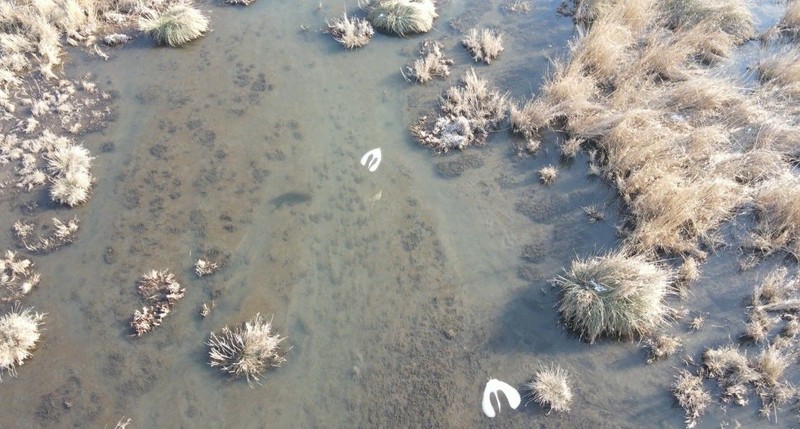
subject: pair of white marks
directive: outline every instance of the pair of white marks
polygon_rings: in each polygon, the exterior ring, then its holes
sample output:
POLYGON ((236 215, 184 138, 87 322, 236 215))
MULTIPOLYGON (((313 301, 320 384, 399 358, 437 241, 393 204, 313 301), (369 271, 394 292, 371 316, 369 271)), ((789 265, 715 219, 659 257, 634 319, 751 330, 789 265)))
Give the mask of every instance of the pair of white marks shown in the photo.
POLYGON ((379 166, 382 158, 381 148, 376 148, 369 151, 365 154, 361 158, 360 162, 362 166, 366 166, 370 172, 375 172, 379 166))
POLYGON ((520 405, 521 401, 520 395, 516 389, 505 382, 496 379, 492 379, 487 382, 483 395, 482 408, 484 413, 487 417, 494 418, 496 414, 491 398, 493 393, 497 404, 498 412, 502 409, 498 392, 502 392, 507 399, 511 408, 515 409, 520 405))

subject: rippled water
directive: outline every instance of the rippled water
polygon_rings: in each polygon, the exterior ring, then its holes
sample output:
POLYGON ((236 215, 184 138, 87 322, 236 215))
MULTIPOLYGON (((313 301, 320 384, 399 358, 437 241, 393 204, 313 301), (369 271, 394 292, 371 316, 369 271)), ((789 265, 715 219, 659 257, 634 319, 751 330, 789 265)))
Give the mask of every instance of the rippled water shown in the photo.
MULTIPOLYGON (((603 342, 590 347, 562 330, 554 306, 557 296, 548 283, 573 257, 613 248, 617 206, 612 188, 586 177, 586 158, 563 164, 559 180, 551 188, 539 185, 534 170, 560 160, 551 140, 535 158, 516 156, 506 129, 495 134, 487 147, 437 158, 411 140, 407 127, 434 104, 440 93, 470 68, 519 100, 538 88, 550 57, 562 55, 573 30, 571 20, 555 15, 556 0, 538 0, 528 16, 502 12, 503 1, 444 1, 432 38, 442 40, 456 65, 449 80, 416 87, 404 81, 399 70, 415 58, 421 37, 400 39, 377 35, 365 49, 348 52, 316 29, 341 12, 343 3, 287 0, 262 0, 245 9, 210 5, 214 32, 183 49, 153 48, 146 38, 113 52, 109 63, 76 59, 67 71, 76 75, 92 70, 105 88, 117 90, 118 119, 100 134, 87 135, 85 143, 96 155, 94 198, 74 211, 49 207, 44 194, 23 195, 22 203, 39 200, 38 217, 77 215, 84 224, 78 243, 35 260, 44 280, 27 302, 48 313, 42 345, 34 357, 0 385, 2 427, 111 427, 123 415, 133 418, 132 427, 552 427, 682 427, 682 411, 672 408, 668 390, 677 361, 648 366, 636 344, 603 342), (231 381, 207 364, 205 341, 210 331, 251 318, 257 312, 267 315, 292 347, 282 368, 270 371, 252 390, 243 380, 231 381), (539 363, 558 362, 572 374, 577 398, 570 415, 546 415, 535 403, 488 420, 480 412, 481 391, 488 378, 498 378, 519 387, 530 379, 539 363), (139 276, 149 269, 171 269, 188 291, 161 328, 140 339, 129 338, 128 321, 140 304, 134 285, 139 276), (506 51, 490 66, 472 64, 453 28, 479 25, 493 25, 506 33, 506 51), (210 251, 229 256, 226 267, 213 276, 197 280, 191 264, 210 251), (375 174, 358 165, 363 152, 381 146, 384 160, 375 174), (595 203, 607 206, 608 220, 591 225, 580 207, 595 203), (197 315, 198 306, 214 297, 218 306, 206 320, 197 315)), ((704 311, 730 307, 710 298, 723 286, 712 286, 697 292, 696 303, 704 311)), ((730 271, 734 263, 722 256, 708 268, 706 276, 730 271)), ((732 416, 717 410, 701 424, 714 428, 732 416)), ((22 212, 15 203, 0 222, 4 232, 22 212)), ((710 315, 711 326, 740 320, 739 314, 710 315)), ((744 292, 751 277, 728 282, 726 286, 744 292)), ((747 423, 754 412, 737 412, 747 423)), ((712 329, 698 344, 720 333, 712 329)))

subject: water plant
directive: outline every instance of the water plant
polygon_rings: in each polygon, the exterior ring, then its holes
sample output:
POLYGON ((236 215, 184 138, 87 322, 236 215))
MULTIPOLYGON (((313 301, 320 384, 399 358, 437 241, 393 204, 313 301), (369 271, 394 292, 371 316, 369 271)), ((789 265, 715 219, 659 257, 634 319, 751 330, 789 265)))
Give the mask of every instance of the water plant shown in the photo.
POLYGON ((176 279, 174 275, 167 270, 152 270, 142 275, 138 283, 138 292, 149 305, 145 305, 141 310, 136 310, 131 320, 130 325, 137 337, 150 332, 160 325, 178 301, 184 297, 185 290, 176 279))
POLYGON ((361 7, 367 11, 369 20, 375 28, 389 34, 401 36, 416 33, 424 33, 430 31, 433 27, 433 21, 437 17, 436 8, 433 0, 369 0, 361 2, 361 7))
POLYGON ((151 17, 141 19, 139 23, 140 30, 152 36, 157 44, 166 45, 173 47, 178 47, 198 38, 208 31, 209 25, 209 19, 193 6, 187 3, 180 3, 169 7, 162 12, 158 13, 151 17))
POLYGON ((473 28, 468 32, 466 37, 461 41, 463 46, 470 52, 476 62, 482 62, 489 64, 504 50, 503 43, 503 34, 497 31, 489 29, 484 29, 480 30, 473 28))
POLYGON ((712 400, 711 393, 703 386, 703 376, 695 375, 684 369, 677 373, 672 389, 673 394, 679 406, 683 408, 685 412, 687 428, 693 428, 709 406, 712 400))
POLYGON ((40 330, 45 314, 34 312, 32 308, 22 309, 18 304, 9 312, 0 317, 0 376, 4 370, 12 376, 16 376, 16 368, 24 363, 31 355, 40 337, 40 330))
POLYGON ((358 17, 350 18, 346 13, 341 17, 326 21, 327 27, 327 31, 332 35, 334 39, 348 49, 353 49, 362 47, 367 45, 375 33, 372 26, 367 20, 358 17))
POLYGON ((558 168, 552 165, 549 165, 542 168, 538 171, 540 181, 545 185, 550 185, 555 182, 559 172, 558 168))
POLYGON ((663 324, 670 312, 664 301, 669 292, 669 287, 672 277, 671 271, 665 267, 647 260, 642 255, 628 256, 619 251, 607 254, 573 261, 569 270, 554 280, 562 293, 558 308, 566 325, 592 344, 600 336, 627 338, 635 338, 648 335, 655 329, 663 324))
POLYGON ((677 337, 669 335, 660 335, 653 338, 646 339, 644 343, 648 353, 647 363, 649 364, 655 362, 655 361, 664 359, 675 354, 681 346, 682 344, 681 340, 677 337))
POLYGON ((707 349, 703 354, 703 362, 708 378, 717 378, 722 394, 723 401, 728 402, 732 401, 736 404, 742 406, 748 404, 749 385, 759 379, 759 375, 749 364, 747 357, 736 345, 731 344, 713 349, 707 349))
POLYGON ((411 128, 411 132, 421 145, 431 147, 436 153, 447 152, 453 149, 463 149, 470 145, 480 145, 484 143, 488 135, 496 129, 505 117, 508 103, 506 96, 490 88, 487 80, 479 78, 471 69, 466 74, 460 85, 450 87, 440 101, 439 112, 428 114, 419 119, 411 128))
POLYGON ((252 388, 252 380, 260 384, 260 376, 270 367, 279 367, 285 360, 285 352, 281 347, 281 343, 286 339, 273 331, 271 321, 266 321, 258 312, 252 319, 240 325, 230 328, 226 325, 219 334, 212 332, 206 344, 210 347, 209 352, 209 365, 229 374, 235 377, 245 376, 252 388))
POLYGON ((0 302, 9 302, 21 299, 31 291, 40 281, 40 274, 32 270, 33 262, 29 259, 21 258, 16 252, 6 249, 3 259, 0 259, 0 302))
POLYGON ((424 84, 437 77, 445 77, 450 75, 449 67, 453 64, 453 60, 444 57, 442 43, 428 40, 422 43, 420 51, 421 57, 416 60, 410 65, 406 66, 406 71, 402 74, 407 80, 411 80, 407 77, 410 76, 418 83, 424 84))
POLYGON ((531 393, 533 400, 552 411, 560 413, 569 411, 573 396, 567 372, 557 365, 543 366, 542 364, 537 371, 532 381, 526 386, 531 393))

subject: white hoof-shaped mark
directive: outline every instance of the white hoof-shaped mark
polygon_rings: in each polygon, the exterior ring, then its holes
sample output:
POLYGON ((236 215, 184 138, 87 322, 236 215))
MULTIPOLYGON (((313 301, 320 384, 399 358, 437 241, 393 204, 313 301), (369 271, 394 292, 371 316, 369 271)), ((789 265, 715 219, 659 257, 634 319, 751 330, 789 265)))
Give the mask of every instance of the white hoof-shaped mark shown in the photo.
POLYGON ((376 171, 381 161, 381 148, 377 148, 367 152, 367 153, 363 155, 360 161, 362 166, 367 166, 368 170, 372 172, 376 171))
POLYGON ((522 401, 519 393, 515 388, 504 382, 496 379, 492 379, 487 382, 483 395, 482 408, 484 413, 487 417, 494 418, 496 414, 491 401, 491 394, 494 393, 498 407, 498 413, 501 409, 501 405, 499 396, 497 392, 500 391, 505 395, 512 409, 516 409, 522 401))

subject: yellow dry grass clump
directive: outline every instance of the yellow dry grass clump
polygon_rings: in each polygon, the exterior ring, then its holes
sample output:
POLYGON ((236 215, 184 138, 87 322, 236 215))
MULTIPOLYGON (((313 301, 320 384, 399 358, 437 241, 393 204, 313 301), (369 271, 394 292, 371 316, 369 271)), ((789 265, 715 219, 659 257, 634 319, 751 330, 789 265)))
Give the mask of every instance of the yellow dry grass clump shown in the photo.
POLYGON ((374 31, 371 24, 366 19, 355 17, 348 17, 346 13, 341 17, 326 21, 327 30, 333 37, 338 42, 347 49, 354 49, 366 46, 374 35, 374 31))

